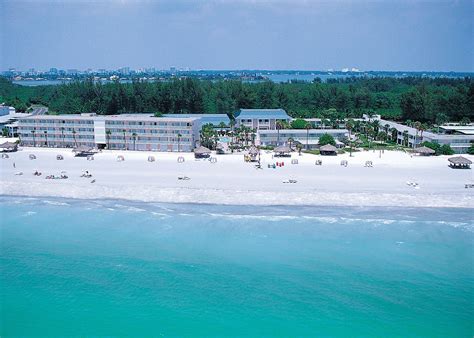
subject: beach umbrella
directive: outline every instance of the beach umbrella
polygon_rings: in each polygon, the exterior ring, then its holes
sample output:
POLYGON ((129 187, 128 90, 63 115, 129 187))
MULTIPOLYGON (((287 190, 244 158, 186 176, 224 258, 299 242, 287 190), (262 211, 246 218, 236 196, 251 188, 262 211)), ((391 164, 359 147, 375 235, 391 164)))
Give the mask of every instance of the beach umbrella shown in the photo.
POLYGON ((0 149, 4 150, 2 151, 7 151, 11 152, 12 151, 16 151, 18 146, 16 143, 8 142, 8 141, 1 144, 0 145, 0 149))
POLYGON ((453 168, 458 168, 469 169, 471 164, 472 164, 472 161, 462 156, 458 156, 454 157, 448 158, 449 163, 450 161, 450 166, 453 168))
POLYGON ((421 155, 425 155, 427 156, 435 154, 435 150, 434 150, 430 148, 425 146, 422 146, 415 149, 415 152, 421 155))
POLYGON ((291 152, 291 148, 288 146, 278 146, 280 147, 276 147, 273 151, 276 153, 289 153, 291 152))

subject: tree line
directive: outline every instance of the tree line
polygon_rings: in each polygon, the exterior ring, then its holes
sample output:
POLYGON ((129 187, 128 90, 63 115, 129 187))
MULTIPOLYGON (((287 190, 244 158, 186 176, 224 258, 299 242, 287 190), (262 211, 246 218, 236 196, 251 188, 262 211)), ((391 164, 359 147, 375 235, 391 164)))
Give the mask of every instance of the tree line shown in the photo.
POLYGON ((16 85, 4 78, 0 78, 0 101, 13 106, 21 111, 33 104, 40 104, 48 106, 51 112, 65 114, 91 112, 99 114, 137 113, 150 112, 161 114, 168 113, 184 114, 201 113, 230 113, 242 108, 283 108, 294 118, 315 118, 339 119, 351 117, 358 117, 367 112, 380 114, 384 117, 397 120, 415 120, 428 123, 459 121, 464 118, 474 120, 474 78, 470 77, 456 79, 411 77, 399 78, 387 77, 355 78, 333 79, 323 82, 317 78, 312 83, 293 81, 282 83, 275 83, 268 81, 253 83, 236 80, 213 81, 190 78, 174 79, 166 81, 146 82, 137 79, 129 83, 114 82, 110 83, 97 82, 90 79, 57 85, 30 87, 16 85))

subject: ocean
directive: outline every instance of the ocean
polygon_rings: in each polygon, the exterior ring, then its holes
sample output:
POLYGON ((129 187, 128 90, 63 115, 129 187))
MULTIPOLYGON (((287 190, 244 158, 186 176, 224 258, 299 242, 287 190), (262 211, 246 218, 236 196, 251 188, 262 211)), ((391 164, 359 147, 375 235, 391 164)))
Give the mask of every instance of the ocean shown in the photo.
POLYGON ((137 203, 122 201, 90 201, 44 198, 28 198, 1 196, 0 201, 1 299, 0 336, 39 336, 58 337, 71 336, 243 336, 418 337, 472 337, 474 312, 474 209, 458 209, 307 207, 273 207, 137 203))

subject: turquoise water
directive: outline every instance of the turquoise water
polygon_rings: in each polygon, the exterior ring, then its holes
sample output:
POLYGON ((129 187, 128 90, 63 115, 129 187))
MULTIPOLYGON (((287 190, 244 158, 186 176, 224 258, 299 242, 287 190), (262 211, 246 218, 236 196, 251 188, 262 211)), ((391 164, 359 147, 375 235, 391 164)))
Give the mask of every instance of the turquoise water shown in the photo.
POLYGON ((1 268, 1 317, 0 336, 141 336, 237 336, 428 337, 471 337, 474 333, 472 322, 474 313, 473 210, 431 209, 292 207, 237 207, 130 203, 121 201, 85 201, 0 197, 1 226, 0 230, 1 268))

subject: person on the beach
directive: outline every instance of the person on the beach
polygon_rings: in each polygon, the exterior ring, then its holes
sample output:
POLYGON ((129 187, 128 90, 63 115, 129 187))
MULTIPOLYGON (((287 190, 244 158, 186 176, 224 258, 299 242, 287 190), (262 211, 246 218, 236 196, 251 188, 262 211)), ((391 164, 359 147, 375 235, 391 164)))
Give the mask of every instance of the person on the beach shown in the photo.
POLYGON ((16 165, 14 161, 13 163, 13 167, 16 168, 16 165))

